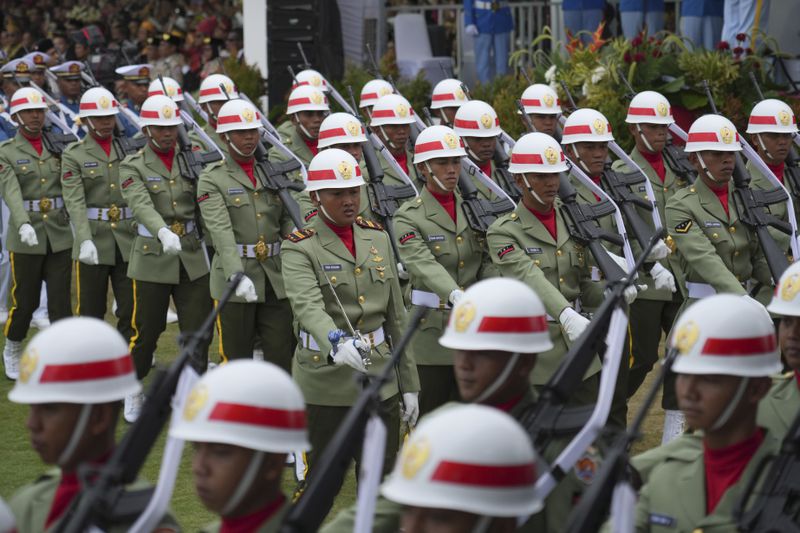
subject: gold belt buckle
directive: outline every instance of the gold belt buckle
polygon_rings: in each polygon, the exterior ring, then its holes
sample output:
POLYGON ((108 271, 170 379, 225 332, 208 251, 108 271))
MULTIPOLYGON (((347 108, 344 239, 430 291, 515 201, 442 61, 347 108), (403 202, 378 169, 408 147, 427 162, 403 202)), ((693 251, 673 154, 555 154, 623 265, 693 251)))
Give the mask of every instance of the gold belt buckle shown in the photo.
POLYGON ((667 236, 665 240, 665 243, 671 251, 672 252, 674 253, 676 249, 676 244, 673 239, 672 236, 667 236))
POLYGON ((108 217, 111 222, 119 222, 121 215, 121 209, 115 205, 113 203, 109 209, 108 207, 107 213, 108 217))
POLYGON ((171 231, 180 237, 181 237, 185 236, 186 232, 185 231, 185 226, 182 222, 178 221, 176 221, 171 224, 170 229, 171 231))
POLYGON ((52 201, 48 198, 44 197, 39 200, 39 204, 40 212, 45 213, 49 212, 52 206, 52 201))
POLYGON ((255 245, 254 248, 255 254, 257 259, 261 262, 265 261, 269 256, 268 252, 268 248, 265 241, 260 239, 255 245))

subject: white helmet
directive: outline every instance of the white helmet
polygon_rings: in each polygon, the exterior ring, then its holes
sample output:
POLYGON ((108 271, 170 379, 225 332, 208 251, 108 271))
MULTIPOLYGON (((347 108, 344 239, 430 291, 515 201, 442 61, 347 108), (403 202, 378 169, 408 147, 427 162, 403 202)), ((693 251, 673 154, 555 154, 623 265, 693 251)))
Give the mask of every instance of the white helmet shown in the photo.
POLYGON ((771 313, 784 316, 800 316, 800 262, 795 262, 787 268, 781 276, 771 301, 766 309, 771 313))
POLYGON ((549 135, 539 132, 527 134, 520 138, 512 149, 508 171, 515 174, 532 173, 554 173, 563 172, 568 170, 563 150, 557 141, 549 135))
POLYGON ((706 114, 695 120, 689 129, 687 142, 684 148, 684 152, 697 152, 709 150, 718 151, 741 151, 742 147, 739 140, 739 136, 733 123, 726 118, 715 114, 706 114))
POLYGON ((413 160, 414 164, 421 163, 436 158, 459 157, 466 156, 462 141, 450 127, 439 125, 435 125, 424 129, 419 134, 416 140, 413 160))
POLYGON ((308 85, 303 85, 291 91, 289 98, 286 113, 290 115, 302 111, 330 111, 327 97, 318 88, 308 85))
POLYGON ((177 105, 172 99, 167 96, 161 95, 149 96, 142 104, 140 112, 140 124, 142 128, 149 126, 179 126, 182 122, 177 105))
POLYGON ((678 319, 669 340, 670 346, 676 348, 679 352, 672 369, 677 374, 717 374, 747 377, 761 377, 780 372, 782 368, 773 323, 763 306, 751 300, 733 294, 718 294, 703 299, 689 306, 678 319))
POLYGON ((370 125, 374 127, 388 125, 394 125, 411 124, 415 123, 414 112, 408 100, 400 95, 394 94, 390 94, 380 97, 375 103, 372 109, 370 125))
POLYGON ((424 417, 406 441, 390 476, 380 490, 387 499, 403 505, 453 510, 491 517, 510 517, 534 514, 544 505, 535 492, 537 458, 528 435, 511 416, 497 409, 479 405, 457 405, 437 410, 424 417))
POLYGON ((229 444, 270 453, 278 453, 309 450, 310 446, 307 437, 305 403, 300 389, 287 373, 272 363, 252 360, 235 360, 207 372, 194 386, 186 399, 182 415, 169 431, 170 436, 191 442, 207 442, 229 444))
POLYGON ((495 137, 501 134, 501 130, 498 116, 492 106, 482 101, 476 100, 472 100, 462 105, 461 105, 455 115, 454 122, 454 129, 457 134, 462 137, 495 137))
POLYGON ((430 109, 437 109, 449 107, 459 107, 463 104, 468 101, 467 97, 462 88, 462 81, 455 79, 444 79, 434 87, 432 92, 430 109))
POLYGON ((320 126, 318 138, 318 148, 324 148, 340 144, 355 143, 362 143, 367 141, 364 130, 359 120, 349 113, 340 112, 331 114, 323 120, 320 126))
POLYGON ((293 82, 292 89, 302 86, 309 85, 318 89, 325 93, 330 92, 330 90, 325 79, 318 71, 311 69, 307 69, 297 73, 293 82))
POLYGON ((439 342, 442 346, 453 349, 474 350, 496 350, 526 354, 546 352, 554 346, 549 335, 545 309, 538 295, 524 283, 516 279, 496 277, 480 281, 469 287, 453 309, 445 331, 439 342))
POLYGON ((343 150, 335 148, 330 148, 319 152, 312 160, 308 166, 306 186, 306 192, 316 191, 326 189, 337 189, 361 186, 365 184, 358 162, 348 153, 343 150))
POLYGON ((201 105, 212 101, 222 101, 239 98, 238 92, 233 82, 228 76, 221 74, 211 74, 203 80, 200 86, 199 95, 197 102, 201 105), (224 86, 225 90, 224 92, 220 86, 224 86))
POLYGON ((361 90, 359 104, 359 108, 371 107, 376 103, 378 99, 386 95, 393 94, 394 90, 390 83, 381 79, 373 79, 366 83, 361 90))
POLYGON ((625 121, 626 123, 633 124, 643 123, 668 125, 675 122, 672 115, 670 102, 660 93, 653 91, 642 91, 634 96, 630 103, 625 121))
POLYGON ((752 134, 768 132, 783 133, 798 133, 798 128, 796 122, 796 118, 791 108, 785 103, 776 99, 765 99, 755 105, 752 110, 750 115, 746 132, 752 134))
POLYGON ((86 317, 71 317, 54 322, 52 326, 36 334, 26 347, 20 362, 20 376, 8 396, 12 402, 26 404, 54 403, 99 404, 122 400, 127 395, 141 392, 141 386, 136 377, 134 366, 127 343, 117 330, 102 320, 86 317))
POLYGON ((521 100, 526 114, 561 114, 562 110, 560 106, 560 101, 557 94, 552 88, 547 85, 541 84, 535 84, 526 88, 522 94, 521 100))
POLYGON ((14 115, 20 111, 34 109, 40 109, 47 110, 48 107, 41 92, 35 88, 29 87, 25 87, 19 89, 13 93, 10 103, 9 114, 14 115))
POLYGON ((217 121, 216 132, 219 134, 235 130, 240 130, 257 129, 262 127, 260 114, 254 106, 244 100, 239 99, 235 100, 231 100, 222 105, 217 115, 217 121))
POLYGON ((79 116, 82 118, 97 116, 107 116, 119 114, 119 103, 112 93, 103 87, 94 87, 87 90, 81 97, 79 107, 79 116))
POLYGON ((155 79, 149 84, 148 91, 148 96, 165 95, 165 87, 166 89, 166 96, 170 97, 176 102, 180 102, 184 100, 183 92, 179 83, 171 77, 162 76, 161 79, 155 79))
POLYGON ((575 111, 567 118, 564 124, 562 139, 561 144, 565 145, 580 142, 608 142, 614 140, 610 123, 604 115, 596 110, 588 108, 583 108, 575 111))

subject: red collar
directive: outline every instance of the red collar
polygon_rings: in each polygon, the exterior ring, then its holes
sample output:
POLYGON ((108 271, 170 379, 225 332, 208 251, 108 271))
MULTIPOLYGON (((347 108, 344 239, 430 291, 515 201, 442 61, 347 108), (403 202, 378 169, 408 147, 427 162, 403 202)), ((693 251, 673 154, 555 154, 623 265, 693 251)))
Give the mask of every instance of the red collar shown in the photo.
POLYGON ((663 156, 661 152, 656 152, 654 153, 646 151, 640 151, 641 154, 650 165, 655 171, 662 183, 665 181, 666 173, 666 168, 664 162, 663 156))
POLYGON ((742 441, 726 447, 717 449, 708 448, 704 440, 703 451, 706 485, 706 513, 711 514, 727 490, 738 482, 744 470, 764 440, 765 436, 765 430, 759 427, 753 435, 742 441))
POLYGON ((452 192, 442 194, 434 191, 430 189, 428 189, 432 196, 438 201, 448 214, 453 221, 456 222, 455 198, 455 194, 452 192))
POLYGON ((259 527, 265 523, 277 513, 285 502, 285 497, 282 493, 277 499, 255 512, 245 516, 222 518, 220 533, 251 533, 258 530, 259 527))
POLYGON ((329 228, 339 237, 351 254, 355 257, 355 246, 353 229, 352 225, 343 227, 332 223, 323 216, 322 219, 329 228))
POLYGON ((716 195, 724 209, 725 213, 729 216, 729 208, 728 199, 729 189, 727 185, 725 185, 724 188, 716 189, 718 188, 710 188, 715 195, 716 195))
POLYGON ((35 138, 31 138, 24 133, 22 128, 19 129, 20 133, 31 145, 37 152, 40 156, 42 154, 43 146, 42 139, 41 135, 35 138))
POLYGON ((772 171, 779 180, 783 183, 784 179, 785 162, 782 162, 776 165, 770 164, 765 162, 767 167, 772 171))
POLYGON ((479 164, 477 165, 480 169, 487 177, 491 177, 492 175, 492 163, 491 159, 487 161, 483 164, 479 164))
POLYGON ((532 209, 526 205, 525 207, 541 222, 548 231, 555 241, 557 238, 557 228, 555 214, 555 210, 553 206, 548 212, 544 213, 537 211, 532 209))
POLYGON ((162 162, 165 166, 169 172, 171 172, 175 154, 175 149, 173 148, 167 152, 163 152, 160 150, 153 149, 154 152, 162 162))
POLYGON ((302 135, 300 135, 303 141, 315 157, 319 153, 318 145, 318 139, 308 139, 302 135))
POLYGON ((99 138, 92 135, 93 140, 103 149, 107 156, 110 156, 111 147, 113 138, 114 137, 110 136, 104 139, 99 138))
POLYGON ((245 173, 248 177, 253 186, 256 187, 256 181, 254 175, 254 159, 251 159, 245 162, 237 160, 235 160, 245 173))
POLYGON ((508 413, 521 401, 524 396, 524 393, 517 396, 508 401, 492 406, 504 412, 508 413))

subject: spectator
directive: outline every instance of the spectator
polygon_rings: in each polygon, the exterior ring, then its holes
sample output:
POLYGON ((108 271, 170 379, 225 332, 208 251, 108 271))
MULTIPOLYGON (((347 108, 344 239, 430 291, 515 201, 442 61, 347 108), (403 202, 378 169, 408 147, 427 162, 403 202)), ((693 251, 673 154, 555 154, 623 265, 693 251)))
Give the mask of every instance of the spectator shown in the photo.
POLYGON ((158 47, 159 53, 159 58, 154 65, 155 76, 161 75, 171 77, 181 85, 183 82, 185 61, 183 55, 179 52, 183 44, 185 35, 181 30, 174 29, 166 33, 162 34, 158 47))
POLYGON ((488 83, 496 76, 502 76, 508 73, 508 61, 510 46, 510 33, 513 28, 513 21, 511 12, 506 0, 483 1, 479 0, 464 0, 464 20, 465 32, 473 36, 475 43, 475 53, 478 78, 481 83, 488 83), (493 55, 494 61, 490 61, 493 55))
POLYGON ((620 12, 621 25, 623 34, 627 39, 632 39, 645 29, 648 34, 654 34, 664 29, 664 0, 620 0, 619 8, 620 12))
MULTIPOLYGON (((573 35, 577 35, 580 31, 591 33, 595 31, 603 20, 603 12, 605 4, 605 0, 564 0, 562 7, 565 29, 573 35)), ((584 43, 590 42, 591 36, 585 33, 580 36, 584 43)))
POLYGON ((724 0, 724 6, 722 36, 722 40, 731 43, 737 43, 737 35, 742 34, 746 35, 746 39, 738 45, 742 47, 747 46, 753 48, 753 39, 759 31, 763 32, 769 17, 770 0, 724 0))
POLYGON ((220 50, 223 43, 219 40, 208 37, 203 38, 202 57, 202 62, 203 66, 199 76, 201 80, 212 74, 222 74, 223 72, 222 61, 220 57, 220 50))
POLYGON ((684 0, 681 5, 681 11, 680 32, 682 36, 690 40, 693 46, 713 50, 720 41, 723 22, 723 6, 724 0, 684 0))
POLYGON ((240 62, 243 60, 244 51, 243 50, 243 36, 241 30, 234 30, 229 32, 226 38, 225 45, 227 53, 227 57, 233 58, 240 62))

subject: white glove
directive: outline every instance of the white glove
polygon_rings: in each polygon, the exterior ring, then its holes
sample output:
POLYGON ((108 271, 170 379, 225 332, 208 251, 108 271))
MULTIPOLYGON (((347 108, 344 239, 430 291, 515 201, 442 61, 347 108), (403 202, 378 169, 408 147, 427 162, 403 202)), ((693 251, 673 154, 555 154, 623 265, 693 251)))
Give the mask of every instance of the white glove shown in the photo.
POLYGON ((647 261, 658 261, 665 258, 671 254, 671 250, 665 243, 661 238, 654 246, 651 251, 647 258, 647 261))
POLYGON ((573 341, 579 337, 590 323, 589 319, 581 315, 572 308, 567 306, 561 313, 559 317, 559 321, 563 328, 569 340, 573 341))
POLYGON ((408 280, 409 278, 409 274, 406 269, 402 262, 397 262, 398 277, 403 280, 408 280))
POLYGON ((29 223, 25 223, 20 226, 19 231, 19 235, 22 242, 28 246, 33 247, 38 245, 38 239, 35 230, 29 223))
POLYGON ((415 426, 419 415, 419 403, 418 399, 419 393, 417 392, 409 393, 402 393, 403 407, 401 407, 401 418, 403 422, 407 422, 408 426, 411 427, 415 426))
POLYGON ((655 285, 655 289, 661 290, 666 289, 673 293, 676 292, 676 285, 674 275, 668 270, 658 263, 656 263, 650 271, 650 274, 654 281, 655 285))
POLYGON ((251 279, 247 276, 243 276, 236 288, 235 293, 238 297, 245 299, 245 301, 249 303, 256 302, 257 298, 256 289, 251 279))
POLYGON ((465 292, 459 289, 455 289, 449 294, 448 299, 449 303, 454 307, 463 296, 465 292))
POLYGON ((623 295, 625 300, 628 305, 632 304, 635 300, 638 294, 638 291, 646 289, 648 287, 645 285, 638 285, 634 284, 629 286, 624 290, 623 295))
POLYGON ((79 252, 79 261, 85 264, 90 265, 95 265, 99 264, 98 252, 92 240, 88 240, 81 241, 79 252))
POLYGON ((349 366, 360 372, 364 373, 368 372, 358 348, 365 348, 364 342, 354 339, 350 339, 339 345, 336 353, 331 353, 334 364, 338 366, 345 365, 349 366))
POLYGON ((477 36, 479 33, 477 26, 473 24, 469 25, 465 27, 465 32, 469 35, 473 36, 477 36))
POLYGON ((166 227, 158 229, 158 238, 162 244, 164 253, 171 255, 176 255, 181 252, 181 245, 179 236, 166 227))

